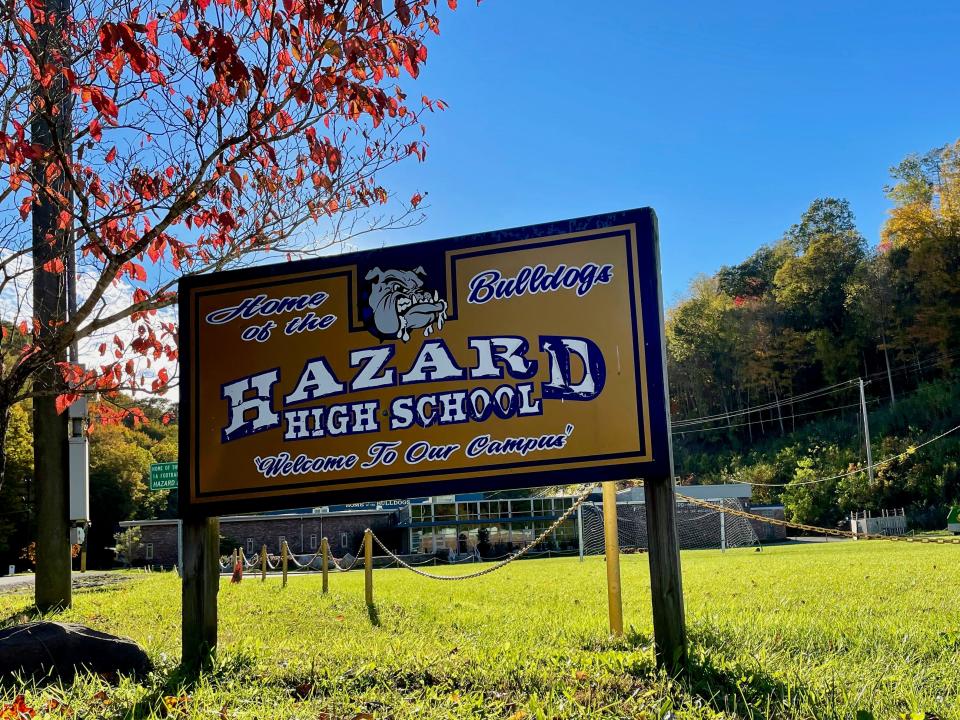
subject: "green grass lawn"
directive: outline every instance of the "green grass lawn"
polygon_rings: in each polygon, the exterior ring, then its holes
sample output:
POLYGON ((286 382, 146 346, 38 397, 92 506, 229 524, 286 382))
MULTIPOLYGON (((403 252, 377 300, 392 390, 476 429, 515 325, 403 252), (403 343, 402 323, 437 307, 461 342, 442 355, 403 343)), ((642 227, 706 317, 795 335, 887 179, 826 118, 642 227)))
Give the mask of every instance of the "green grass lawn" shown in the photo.
MULTIPOLYGON (((179 649, 179 582, 175 574, 139 575, 124 585, 76 593, 74 608, 58 617, 131 637, 145 646, 158 666, 156 674, 142 683, 86 677, 67 687, 26 688, 28 704, 38 708, 53 698, 74 708, 76 717, 159 717, 352 719, 361 712, 376 718, 651 718, 662 717, 895 718, 899 717, 960 718, 960 547, 876 542, 769 547, 758 553, 751 550, 686 552, 682 556, 691 657, 689 678, 672 682, 653 669, 647 556, 624 555, 622 565, 627 638, 618 642, 607 637, 605 570, 602 558, 523 561, 482 579, 452 583, 424 579, 402 570, 375 571, 375 611, 363 605, 363 572, 331 576, 331 594, 322 596, 319 576, 294 576, 285 590, 276 577, 263 584, 249 574, 239 586, 222 583, 220 595, 220 650, 216 670, 185 687, 176 672, 179 649)), ((29 605, 29 595, 0 595, 0 616, 11 619, 29 605)), ((456 575, 474 567, 439 569, 456 575)), ((17 689, 2 690, 8 703, 17 689)))

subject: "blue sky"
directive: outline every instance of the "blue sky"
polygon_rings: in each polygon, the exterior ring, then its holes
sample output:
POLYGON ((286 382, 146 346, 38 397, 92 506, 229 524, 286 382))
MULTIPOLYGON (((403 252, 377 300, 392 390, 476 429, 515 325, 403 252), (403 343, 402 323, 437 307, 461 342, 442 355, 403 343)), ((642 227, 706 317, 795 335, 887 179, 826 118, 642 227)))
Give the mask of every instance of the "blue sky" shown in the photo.
POLYGON ((428 161, 406 165, 390 178, 392 187, 408 196, 416 189, 429 191, 428 221, 418 227, 370 238, 364 246, 429 239, 646 205, 658 210, 665 300, 675 299, 692 277, 741 260, 762 243, 776 240, 816 196, 848 197, 865 236, 875 244, 889 204, 883 193, 889 167, 904 157, 960 138, 960 3, 951 2, 670 2, 551 0, 461 0, 457 13, 443 12, 442 35, 432 41, 427 67, 412 90, 447 100, 450 110, 428 118, 428 161))

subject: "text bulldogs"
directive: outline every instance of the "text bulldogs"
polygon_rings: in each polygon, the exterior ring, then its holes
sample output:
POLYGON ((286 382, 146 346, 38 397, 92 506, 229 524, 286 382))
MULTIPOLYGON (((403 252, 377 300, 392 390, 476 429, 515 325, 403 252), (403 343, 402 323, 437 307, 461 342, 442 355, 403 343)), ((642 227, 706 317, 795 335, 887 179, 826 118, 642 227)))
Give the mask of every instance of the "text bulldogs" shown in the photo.
POLYGON ((537 396, 534 379, 539 369, 538 360, 527 357, 530 348, 527 339, 515 336, 469 337, 468 344, 477 361, 467 368, 459 365, 441 338, 424 342, 409 369, 402 373, 390 364, 396 349, 390 344, 350 351, 349 364, 355 370, 350 380, 338 378, 323 355, 306 362, 292 390, 282 397, 282 410, 275 409, 281 373, 278 368, 247 376, 221 386, 221 397, 228 403, 228 421, 221 431, 223 443, 284 426, 284 439, 289 441, 381 431, 381 422, 391 430, 470 422, 483 422, 492 417, 504 419, 542 414, 543 400, 589 401, 601 394, 605 380, 605 362, 598 345, 588 338, 542 335, 537 342, 548 369, 537 396), (502 379, 508 378, 529 382, 499 384, 495 389, 466 385, 460 389, 397 395, 389 403, 389 408, 381 408, 379 399, 371 399, 319 405, 305 405, 320 399, 395 386, 401 387, 440 382, 502 379))

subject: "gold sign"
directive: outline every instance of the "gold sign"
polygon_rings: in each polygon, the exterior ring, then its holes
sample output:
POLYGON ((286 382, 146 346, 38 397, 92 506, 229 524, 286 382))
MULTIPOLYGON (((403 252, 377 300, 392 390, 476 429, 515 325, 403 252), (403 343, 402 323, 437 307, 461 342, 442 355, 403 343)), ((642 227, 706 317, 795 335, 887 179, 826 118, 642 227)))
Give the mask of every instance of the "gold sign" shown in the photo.
POLYGON ((203 514, 513 487, 562 484, 669 472, 655 215, 648 209, 538 226, 186 279, 180 290, 182 363, 180 495, 183 511, 203 514))

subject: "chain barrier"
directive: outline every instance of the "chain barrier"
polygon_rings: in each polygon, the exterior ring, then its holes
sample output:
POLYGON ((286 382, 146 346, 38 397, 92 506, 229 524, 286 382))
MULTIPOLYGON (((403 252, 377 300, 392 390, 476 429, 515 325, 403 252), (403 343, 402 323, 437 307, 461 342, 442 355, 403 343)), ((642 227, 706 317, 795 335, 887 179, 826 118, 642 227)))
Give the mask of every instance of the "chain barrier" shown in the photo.
MULTIPOLYGON (((344 568, 341 564, 344 558, 337 559, 331 552, 328 557, 335 570, 341 572, 346 572, 355 568, 362 557, 363 546, 361 541, 361 545, 353 561, 349 566, 344 568)), ((322 555, 322 548, 319 548, 306 563, 301 563, 293 553, 288 550, 288 561, 295 566, 295 569, 312 569, 313 563, 322 555)), ((262 555, 258 553, 249 560, 242 556, 245 569, 260 569, 262 561, 262 555)), ((282 562, 282 556, 267 554, 267 566, 269 570, 277 570, 282 562)), ((232 569, 230 556, 220 556, 219 563, 221 569, 227 570, 232 569)))
POLYGON ((306 563, 300 563, 297 559, 296 555, 288 552, 288 559, 295 567, 295 569, 300 569, 304 568, 313 569, 312 566, 313 562, 322 555, 322 545, 306 563))
MULTIPOLYGON (((362 540, 357 552, 354 556, 354 560, 349 567, 343 568, 337 558, 331 553, 329 557, 335 569, 340 572, 347 572, 353 569, 359 562, 363 556, 362 554, 364 549, 363 544, 362 540)), ((342 561, 344 558, 340 558, 342 561)))
POLYGON ((473 573, 462 575, 438 575, 421 570, 406 562, 387 548, 377 535, 371 531, 371 535, 380 548, 400 566, 418 575, 431 579, 446 581, 468 580, 484 576, 497 571, 528 554, 535 547, 550 535, 582 505, 597 485, 593 484, 586 488, 566 512, 562 515, 529 544, 520 550, 493 565, 473 573))
POLYGON ((960 538, 935 536, 931 537, 899 536, 893 535, 869 534, 822 527, 772 518, 741 510, 737 510, 696 498, 676 493, 676 497, 684 502, 715 510, 732 515, 769 524, 816 533, 851 539, 876 540, 883 540, 897 542, 909 542, 931 544, 953 544, 960 545, 960 538))

